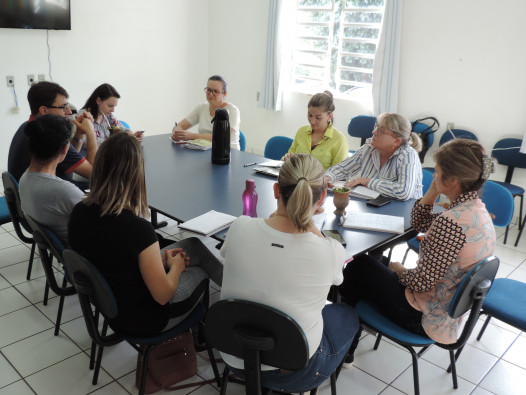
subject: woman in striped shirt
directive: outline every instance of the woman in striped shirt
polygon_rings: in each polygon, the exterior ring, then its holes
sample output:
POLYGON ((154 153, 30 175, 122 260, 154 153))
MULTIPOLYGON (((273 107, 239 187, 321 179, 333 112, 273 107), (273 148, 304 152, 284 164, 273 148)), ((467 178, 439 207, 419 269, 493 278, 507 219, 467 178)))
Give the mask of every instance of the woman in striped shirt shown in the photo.
POLYGON ((417 134, 411 132, 411 124, 405 117, 395 113, 383 113, 378 118, 372 137, 349 158, 338 164, 329 168, 326 174, 329 187, 334 180, 350 180, 347 184, 351 187, 358 185, 363 185, 384 195, 395 199, 404 200, 422 197, 422 169, 418 154, 423 144, 417 134))

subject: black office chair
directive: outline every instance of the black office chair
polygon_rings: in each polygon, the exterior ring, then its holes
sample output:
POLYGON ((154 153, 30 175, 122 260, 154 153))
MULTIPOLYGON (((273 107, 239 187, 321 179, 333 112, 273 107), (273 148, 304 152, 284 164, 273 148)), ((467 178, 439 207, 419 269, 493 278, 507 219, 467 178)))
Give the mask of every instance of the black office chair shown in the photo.
POLYGON ((57 281, 56 274, 53 268, 53 256, 63 266, 63 258, 64 246, 56 234, 49 228, 39 223, 29 215, 24 216, 33 232, 33 238, 38 247, 41 260, 46 277, 46 286, 44 298, 44 305, 47 305, 49 288, 60 297, 54 333, 56 337, 59 332, 65 296, 76 294, 75 288, 71 285, 68 286, 68 276, 65 270, 63 280, 60 286, 57 281))
MULTIPOLYGON (((207 314, 205 324, 205 331, 207 342, 213 347, 222 352, 244 359, 244 368, 246 391, 248 395, 262 395, 261 378, 261 363, 290 371, 303 369, 309 361, 309 349, 306 337, 302 329, 291 317, 280 311, 268 306, 249 301, 229 299, 220 301, 211 306, 207 314)), ((221 387, 221 395, 226 394, 230 367, 225 366, 221 387)), ((336 395, 336 386, 337 370, 331 376, 331 394, 336 395)), ((307 390, 316 395, 317 388, 307 390)), ((299 388, 301 394, 306 390, 299 388)))
MULTIPOLYGON (((30 280, 36 245, 34 239, 24 233, 24 231, 31 235, 32 235, 32 230, 24 216, 21 205, 18 188, 18 183, 14 177, 7 171, 2 173, 2 179, 4 187, 4 197, 9 220, 4 222, 12 222, 17 235, 23 243, 31 244, 31 250, 26 279, 30 280)), ((0 224, 4 223, 3 219, 0 224)), ((4 212, 4 208, 0 211, 4 212)), ((4 217, 5 213, 1 215, 4 217)))
POLYGON ((361 300, 355 307, 361 321, 378 332, 377 338, 374 347, 374 351, 378 348, 382 335, 405 348, 411 353, 412 360, 415 395, 419 394, 418 358, 433 344, 450 351, 450 365, 447 371, 452 373, 453 386, 456 390, 458 387, 455 363, 479 318, 484 299, 490 288, 499 266, 499 259, 493 256, 489 256, 480 262, 468 272, 458 287, 449 307, 449 317, 458 318, 469 311, 469 316, 457 341, 452 344, 445 344, 437 343, 427 336, 410 332, 390 320, 372 303, 366 300, 361 300), (414 347, 423 347, 417 354, 414 347))
MULTIPOLYGON (((93 342, 91 352, 90 369, 95 369, 92 383, 97 385, 104 347, 114 345, 125 341, 143 355, 139 391, 140 395, 144 394, 146 380, 148 360, 150 353, 154 347, 188 330, 193 326, 201 321, 205 314, 206 310, 203 304, 199 303, 189 316, 180 324, 157 335, 148 337, 140 336, 114 329, 112 334, 107 334, 108 324, 106 320, 114 318, 118 315, 118 306, 112 290, 98 269, 86 259, 73 250, 67 248, 64 252, 64 263, 77 292, 88 332, 93 342), (101 331, 98 326, 99 312, 105 318, 101 331), (99 346, 95 363, 96 344, 99 346)), ((213 354, 209 346, 208 351, 218 386, 220 382, 219 375, 213 354)))
POLYGON ((422 164, 424 161, 425 155, 429 149, 432 145, 434 140, 434 133, 439 129, 440 125, 438 120, 434 117, 428 117, 419 119, 411 123, 412 131, 420 136, 423 145, 419 157, 422 164))

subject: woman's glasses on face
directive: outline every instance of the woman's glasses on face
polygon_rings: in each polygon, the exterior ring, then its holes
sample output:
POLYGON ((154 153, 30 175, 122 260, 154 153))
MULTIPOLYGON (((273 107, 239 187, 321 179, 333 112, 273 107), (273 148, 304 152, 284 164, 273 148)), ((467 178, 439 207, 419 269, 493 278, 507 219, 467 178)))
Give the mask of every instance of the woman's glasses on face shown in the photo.
POLYGON ((221 93, 225 93, 224 92, 219 90, 213 89, 206 87, 205 86, 204 91, 207 94, 212 94, 217 95, 221 93))
POLYGON ((400 137, 395 133, 390 131, 386 128, 385 127, 381 127, 378 123, 375 123, 373 131, 376 131, 378 135, 382 135, 385 134, 390 135, 393 137, 400 137))

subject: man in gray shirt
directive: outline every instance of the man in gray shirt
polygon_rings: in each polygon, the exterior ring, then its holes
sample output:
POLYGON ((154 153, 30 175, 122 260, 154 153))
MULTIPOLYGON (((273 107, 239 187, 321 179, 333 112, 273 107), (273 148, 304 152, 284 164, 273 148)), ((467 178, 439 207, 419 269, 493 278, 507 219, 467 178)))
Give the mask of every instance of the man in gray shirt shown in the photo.
POLYGON ((22 210, 27 214, 56 233, 66 248, 68 245, 67 227, 70 214, 76 204, 81 201, 84 195, 75 185, 56 176, 57 165, 64 159, 69 149, 71 133, 71 124, 68 119, 55 115, 43 115, 27 125, 25 132, 29 140, 29 149, 31 156, 30 166, 22 176, 20 180, 19 188, 22 210))

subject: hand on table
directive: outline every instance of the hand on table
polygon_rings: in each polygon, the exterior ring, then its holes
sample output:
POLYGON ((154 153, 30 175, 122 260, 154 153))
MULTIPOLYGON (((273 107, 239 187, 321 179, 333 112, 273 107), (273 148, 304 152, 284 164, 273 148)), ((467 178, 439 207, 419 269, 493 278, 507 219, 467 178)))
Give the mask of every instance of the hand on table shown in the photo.
POLYGON ((193 139, 193 134, 192 132, 188 132, 184 130, 173 130, 172 133, 172 139, 176 141, 184 140, 188 140, 193 139))
POLYGON ((346 182, 346 185, 351 188, 356 187, 354 186, 360 185, 367 186, 370 180, 369 178, 360 177, 350 181, 346 182))

